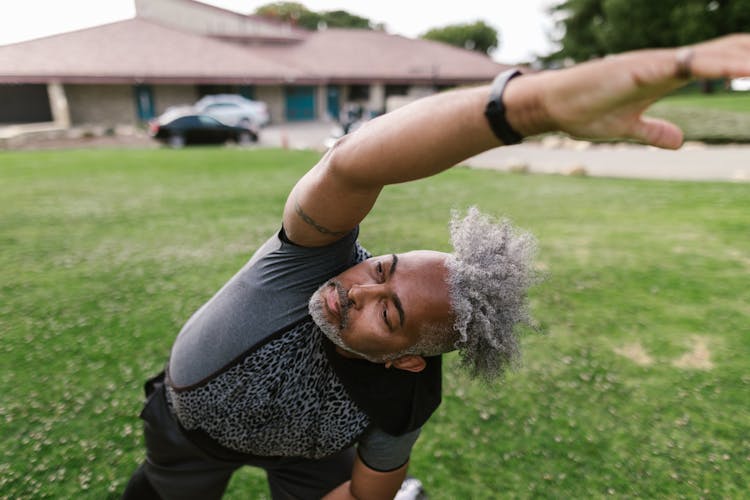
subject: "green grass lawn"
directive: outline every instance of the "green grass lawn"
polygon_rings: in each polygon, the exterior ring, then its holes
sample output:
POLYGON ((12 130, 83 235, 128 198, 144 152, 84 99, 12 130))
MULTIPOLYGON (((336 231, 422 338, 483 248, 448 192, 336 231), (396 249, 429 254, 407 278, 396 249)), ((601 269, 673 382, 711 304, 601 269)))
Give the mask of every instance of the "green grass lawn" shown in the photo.
POLYGON ((682 127, 687 140, 692 140, 721 143, 732 142, 750 142, 750 92, 734 92, 718 91, 713 94, 687 93, 677 94, 664 99, 656 104, 650 109, 648 114, 675 122, 682 127))
MULTIPOLYGON (((514 175, 458 168, 428 180, 388 188, 362 229, 362 242, 375 253, 424 248, 449 250, 446 224, 451 209, 474 205, 534 232, 540 241, 539 267, 548 278, 532 292, 532 305, 542 333, 526 333, 524 366, 496 386, 470 382, 456 370, 457 357, 448 355, 443 405, 424 430, 413 454, 411 472, 422 479, 433 499, 478 498, 594 498, 606 496, 656 498, 742 498, 750 489, 750 305, 750 184, 666 182, 514 175)), ((317 160, 316 153, 205 148, 180 150, 24 152, 0 154, 0 362, 2 366, 0 498, 117 498, 143 453, 139 415, 144 379, 161 369, 180 325, 249 258, 254 249, 278 227, 285 194, 301 174, 317 160)), ((267 498, 263 473, 246 469, 234 476, 226 498, 267 498)))
POLYGON ((693 93, 677 94, 666 98, 663 102, 671 106, 685 106, 709 109, 750 113, 750 92, 736 92, 718 91, 711 94, 693 93))

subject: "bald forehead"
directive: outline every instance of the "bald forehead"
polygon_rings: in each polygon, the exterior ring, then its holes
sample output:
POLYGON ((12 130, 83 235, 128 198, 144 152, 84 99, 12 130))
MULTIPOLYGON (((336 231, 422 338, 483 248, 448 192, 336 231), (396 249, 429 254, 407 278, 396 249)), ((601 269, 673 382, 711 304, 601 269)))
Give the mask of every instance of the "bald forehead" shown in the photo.
POLYGON ((410 328, 421 328, 424 323, 440 323, 451 320, 451 312, 449 290, 447 282, 447 274, 446 259, 450 255, 442 252, 426 250, 417 250, 396 255, 396 269, 393 275, 396 290, 407 313, 407 322, 410 328))
POLYGON ((446 269, 446 262, 450 254, 442 252, 429 250, 414 250, 407 252, 380 256, 379 259, 393 259, 394 255, 398 263, 397 267, 402 269, 408 267, 411 272, 424 272, 435 271, 438 269, 446 269))
POLYGON ((422 260, 443 261, 443 262, 451 255, 448 253, 430 250, 414 250, 397 255, 402 256, 409 258, 413 258, 422 260))

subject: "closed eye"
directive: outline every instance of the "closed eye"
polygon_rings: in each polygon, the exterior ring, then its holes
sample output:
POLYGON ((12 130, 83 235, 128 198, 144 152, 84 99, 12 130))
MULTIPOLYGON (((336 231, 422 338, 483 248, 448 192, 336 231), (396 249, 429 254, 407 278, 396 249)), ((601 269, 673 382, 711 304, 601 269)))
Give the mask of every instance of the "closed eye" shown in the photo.
POLYGON ((384 322, 385 322, 389 330, 393 330, 393 328, 388 318, 387 309, 387 307, 384 307, 382 314, 384 322))
POLYGON ((378 274, 379 277, 384 281, 385 276, 384 269, 383 265, 381 261, 378 261, 376 265, 376 270, 378 274))

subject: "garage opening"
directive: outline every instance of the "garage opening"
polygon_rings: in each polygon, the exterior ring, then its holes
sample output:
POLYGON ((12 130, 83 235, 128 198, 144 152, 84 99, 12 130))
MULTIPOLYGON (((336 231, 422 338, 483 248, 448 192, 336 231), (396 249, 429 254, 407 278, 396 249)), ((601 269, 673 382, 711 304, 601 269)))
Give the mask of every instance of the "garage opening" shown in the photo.
POLYGON ((44 122, 49 122, 53 121, 48 92, 46 84, 0 84, 0 124, 18 124, 44 122))

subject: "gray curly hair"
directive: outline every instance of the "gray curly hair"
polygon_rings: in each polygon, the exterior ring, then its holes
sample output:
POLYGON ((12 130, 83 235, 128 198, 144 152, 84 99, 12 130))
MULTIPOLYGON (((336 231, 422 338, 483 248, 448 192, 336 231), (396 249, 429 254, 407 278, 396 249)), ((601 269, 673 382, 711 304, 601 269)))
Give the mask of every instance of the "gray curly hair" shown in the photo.
POLYGON ((498 377, 519 359, 518 327, 524 325, 531 326, 527 297, 528 289, 539 280, 532 266, 536 250, 536 240, 530 233, 517 230, 507 219, 496 221, 472 206, 464 217, 454 210, 450 226, 453 253, 447 260, 448 282, 454 319, 453 325, 426 325, 421 332, 420 341, 407 350, 413 354, 432 355, 458 349, 462 365, 471 375, 489 381, 498 377))

